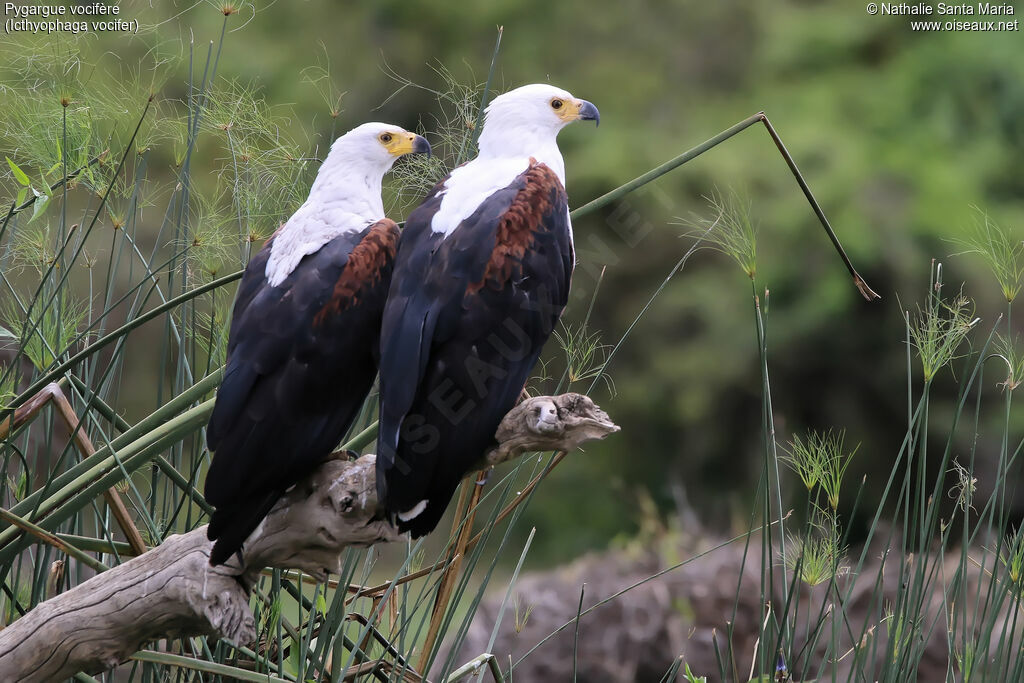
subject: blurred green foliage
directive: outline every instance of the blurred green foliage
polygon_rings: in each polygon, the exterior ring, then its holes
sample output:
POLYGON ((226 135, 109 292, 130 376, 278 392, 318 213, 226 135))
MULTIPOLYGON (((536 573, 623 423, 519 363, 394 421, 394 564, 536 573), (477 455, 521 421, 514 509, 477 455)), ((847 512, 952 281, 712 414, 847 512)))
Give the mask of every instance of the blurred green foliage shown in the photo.
MULTIPOLYGON (((191 162, 197 195, 207 194, 232 154, 226 118, 280 134, 233 197, 208 197, 201 213, 212 221, 231 221, 231 202, 276 197, 264 224, 240 227, 240 241, 261 239, 303 197, 316 164, 335 135, 370 118, 434 131, 443 117, 434 91, 446 88, 445 70, 463 83, 478 84, 486 75, 498 25, 504 27, 496 88, 548 80, 598 104, 603 116, 599 130, 572 126, 561 135, 571 204, 576 207, 761 109, 769 114, 858 268, 884 300, 868 305, 859 296, 770 139, 756 126, 575 227, 580 262, 567 322, 578 326, 606 265, 588 331, 613 345, 689 245, 680 222, 707 209, 701 196, 734 187, 748 200, 759 231, 757 285, 764 293, 778 436, 783 441, 808 429, 845 428, 850 442, 863 444, 849 471, 856 480, 893 456, 905 431, 905 328, 896 293, 907 303, 924 299, 930 260, 962 251, 953 241, 970 230, 977 205, 1018 241, 1024 234, 1024 67, 1018 33, 913 33, 907 17, 870 16, 857 3, 627 0, 607 6, 578 0, 457 3, 388 0, 336 2, 238 2, 218 65, 220 94, 203 124, 221 141, 200 146, 191 162), (232 92, 254 92, 259 110, 232 111, 232 92)), ((726 527, 745 512, 759 472, 760 381, 748 279, 727 258, 708 250, 699 253, 662 293, 610 365, 614 384, 598 383, 595 397, 624 429, 621 434, 567 459, 544 485, 519 526, 523 534, 537 524, 533 560, 555 562, 637 530, 642 490, 666 509, 686 503, 707 523, 726 527)), ((44 120, 17 105, 19 93, 38 88, 67 99, 69 166, 78 167, 108 146, 117 154, 151 91, 159 111, 187 97, 189 47, 200 64, 222 28, 221 4, 214 2, 122 2, 121 15, 141 22, 139 35, 14 36, 1 48, 0 107, 4 152, 34 179, 52 168, 62 109, 55 105, 44 120)), ((140 132, 148 162, 140 172, 170 182, 183 161, 184 121, 158 116, 140 132)), ((948 259, 946 282, 964 281, 987 330, 1003 306, 999 285, 976 256, 948 259)), ((157 366, 155 330, 141 330, 126 375, 141 384, 151 380, 157 366)), ((195 258, 214 277, 220 252, 235 245, 216 244, 195 258)), ((118 206, 164 206, 157 198, 117 197, 109 223, 118 221, 118 206)), ((160 208, 141 211, 139 231, 156 240, 160 208)), ((100 188, 106 168, 91 169, 82 182, 100 188)), ((9 174, 2 186, 13 199, 21 185, 9 174)), ((560 357, 554 342, 545 356, 560 357)))

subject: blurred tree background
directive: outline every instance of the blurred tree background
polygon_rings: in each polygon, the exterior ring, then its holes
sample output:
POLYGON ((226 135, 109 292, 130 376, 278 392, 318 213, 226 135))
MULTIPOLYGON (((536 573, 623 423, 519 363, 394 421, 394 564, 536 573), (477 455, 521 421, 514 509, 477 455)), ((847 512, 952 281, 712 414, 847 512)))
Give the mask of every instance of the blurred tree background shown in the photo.
MULTIPOLYGON (((849 445, 862 444, 848 474, 850 482, 868 475, 863 511, 885 484, 874 471, 887 473, 906 426, 904 311, 926 295, 930 259, 943 259, 950 289, 963 282, 986 326, 992 326, 1006 302, 978 257, 953 255, 980 208, 1018 237, 1024 236, 1024 66, 1019 33, 911 32, 908 17, 869 16, 861 3, 626 0, 603 6, 581 0, 451 3, 388 0, 238 2, 217 68, 220 92, 238 88, 262 98, 283 138, 302 142, 278 163, 323 156, 332 137, 366 120, 390 121, 431 133, 444 116, 434 92, 447 90, 446 74, 472 86, 485 79, 499 26, 504 26, 495 87, 499 90, 547 80, 599 105, 601 128, 571 127, 561 135, 571 206, 578 206, 762 109, 770 116, 859 270, 884 299, 872 305, 862 301, 769 137, 758 125, 574 227, 580 262, 566 323, 579 324, 604 269, 589 329, 609 345, 616 342, 691 243, 684 220, 709 209, 701 196, 733 187, 749 198, 759 229, 758 284, 768 287, 768 335, 779 441, 810 428, 845 427, 849 445)), ((745 521, 760 468, 760 370, 751 326, 749 282, 727 258, 702 250, 660 294, 609 367, 615 391, 598 382, 595 397, 623 428, 622 433, 567 459, 543 486, 518 528, 538 527, 530 564, 556 563, 638 533, 648 497, 667 515, 686 505, 706 524, 723 531, 745 521)), ((189 44, 200 62, 223 24, 221 2, 121 2, 121 18, 139 20, 139 34, 6 36, 0 85, 4 153, 38 175, 29 146, 57 129, 26 131, 9 106, 24 88, 51 87, 71 94, 73 116, 109 120, 114 140, 126 137, 146 98, 101 112, 89 104, 93 92, 153 88, 159 108, 187 98, 189 44), (81 54, 81 63, 55 84, 32 81, 33 62, 81 54)), ((140 329, 130 339, 120 396, 141 396, 130 422, 150 412, 164 329, 155 325, 140 329)), ((183 132, 160 118, 143 132, 150 178, 173 182, 183 132)), ((224 148, 202 142, 190 163, 197 197, 210 190, 225 164, 224 148)), ((304 197, 316 163, 298 164, 279 174, 282 210, 304 197)), ((165 203, 146 197, 137 232, 154 248, 165 203)), ((985 493, 984 456, 998 445, 995 432, 979 445, 979 489, 985 493)), ((544 354, 559 369, 560 350, 553 341, 544 354)), ((215 129, 220 121, 215 110, 202 125, 215 129)), ((9 176, 3 187, 13 196, 19 187, 9 176)))

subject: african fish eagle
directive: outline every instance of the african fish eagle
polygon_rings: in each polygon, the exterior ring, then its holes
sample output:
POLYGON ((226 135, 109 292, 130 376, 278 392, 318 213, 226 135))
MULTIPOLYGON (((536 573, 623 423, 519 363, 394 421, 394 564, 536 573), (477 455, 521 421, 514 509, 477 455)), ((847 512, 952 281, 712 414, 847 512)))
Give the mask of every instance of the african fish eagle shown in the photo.
POLYGON ((397 224, 385 217, 381 195, 383 178, 400 155, 431 151, 426 139, 390 124, 366 123, 337 138, 318 172, 307 200, 272 236, 245 269, 233 309, 225 371, 207 430, 207 443, 214 456, 205 484, 204 496, 215 508, 208 529, 208 539, 216 541, 209 561, 214 565, 223 563, 242 546, 284 492, 323 461, 340 442, 366 398, 376 374, 380 324, 399 235, 397 224))
POLYGON ((376 480, 379 500, 400 529, 418 537, 435 529, 461 479, 479 462, 494 439, 500 420, 514 405, 544 345, 566 305, 575 256, 565 188, 564 163, 556 142, 557 133, 575 120, 600 120, 596 106, 550 85, 534 83, 496 97, 488 107, 479 140, 479 156, 445 176, 407 220, 401 238, 381 329, 380 414, 376 480))

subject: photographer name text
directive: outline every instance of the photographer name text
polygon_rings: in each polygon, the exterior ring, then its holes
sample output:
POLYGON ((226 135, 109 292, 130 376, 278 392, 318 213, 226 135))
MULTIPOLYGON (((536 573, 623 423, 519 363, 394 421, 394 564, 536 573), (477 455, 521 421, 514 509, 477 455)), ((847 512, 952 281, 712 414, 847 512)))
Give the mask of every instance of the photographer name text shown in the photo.
POLYGON ((878 5, 881 15, 942 16, 1007 16, 1014 15, 1014 6, 1010 4, 979 3, 975 4, 950 4, 941 2, 933 5, 926 3, 887 3, 883 2, 878 5))

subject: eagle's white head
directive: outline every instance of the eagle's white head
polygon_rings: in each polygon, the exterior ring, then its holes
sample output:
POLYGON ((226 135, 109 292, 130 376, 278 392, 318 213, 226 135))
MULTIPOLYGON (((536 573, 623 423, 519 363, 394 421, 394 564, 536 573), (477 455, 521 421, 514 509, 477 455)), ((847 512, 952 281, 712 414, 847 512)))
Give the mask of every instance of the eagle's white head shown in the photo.
POLYGON ((432 231, 449 235, 495 191, 505 187, 526 169, 531 159, 550 167, 565 186, 565 165, 557 145, 557 135, 562 128, 575 120, 599 120, 599 112, 592 103, 574 97, 567 91, 545 84, 532 84, 515 89, 494 98, 485 111, 485 118, 478 142, 479 154, 474 160, 453 170, 442 189, 443 199, 431 221, 432 231))
POLYGON ((547 84, 531 84, 514 89, 495 98, 486 108, 485 121, 479 140, 480 156, 530 156, 534 150, 554 145, 557 134, 565 125, 578 120, 592 120, 599 123, 599 111, 591 102, 573 97, 569 92, 547 84))
POLYGON ((383 177, 399 157, 412 153, 430 153, 431 149, 426 139, 392 124, 373 122, 360 125, 338 138, 333 144, 327 157, 321 166, 306 201, 288 220, 276 235, 266 267, 266 277, 273 287, 283 282, 305 255, 313 253, 342 233, 362 230, 367 226, 386 217, 381 196, 383 177))
POLYGON ((587 120, 599 121, 599 111, 591 102, 573 97, 569 92, 547 84, 531 84, 514 89, 495 98, 485 110, 485 120, 479 139, 479 159, 522 159, 533 158, 549 166, 565 182, 564 164, 556 140, 559 131, 572 121, 587 120))
POLYGON ((354 128, 335 140, 319 174, 347 169, 368 173, 378 173, 381 177, 388 172, 396 160, 403 155, 413 153, 430 153, 431 149, 429 143, 424 138, 392 124, 376 122, 368 122, 354 128))

